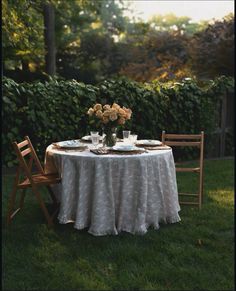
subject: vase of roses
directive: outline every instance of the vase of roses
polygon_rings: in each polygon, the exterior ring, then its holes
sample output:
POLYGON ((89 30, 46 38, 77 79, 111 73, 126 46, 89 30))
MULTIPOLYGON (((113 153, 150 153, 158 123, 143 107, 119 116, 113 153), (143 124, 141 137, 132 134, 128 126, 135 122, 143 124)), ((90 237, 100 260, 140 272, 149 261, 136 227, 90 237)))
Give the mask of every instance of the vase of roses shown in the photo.
POLYGON ((105 135, 103 142, 104 145, 110 147, 114 146, 116 142, 116 134, 117 126, 121 126, 125 124, 125 122, 131 118, 132 113, 131 109, 124 107, 122 107, 114 102, 113 105, 107 105, 109 104, 103 105, 98 103, 89 109, 87 113, 91 118, 95 118, 95 120, 101 124, 103 131, 105 135))

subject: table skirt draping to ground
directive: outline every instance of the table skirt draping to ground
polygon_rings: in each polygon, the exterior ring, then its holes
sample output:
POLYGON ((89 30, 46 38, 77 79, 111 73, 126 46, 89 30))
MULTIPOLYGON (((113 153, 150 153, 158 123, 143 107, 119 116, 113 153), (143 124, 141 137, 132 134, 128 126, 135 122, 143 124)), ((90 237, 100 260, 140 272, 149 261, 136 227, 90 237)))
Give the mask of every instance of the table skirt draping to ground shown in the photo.
POLYGON ((61 205, 58 217, 60 223, 67 224, 65 223, 74 222, 74 228, 79 229, 88 228, 88 232, 96 236, 112 234, 115 235, 122 231, 124 231, 134 234, 142 234, 146 233, 149 226, 153 226, 156 230, 160 227, 160 223, 174 223, 180 221, 179 213, 180 209, 178 198, 175 168, 172 150, 158 151, 140 155, 124 156, 96 156, 89 151, 85 152, 72 153, 59 151, 52 151, 50 147, 47 149, 45 169, 50 168, 49 160, 53 161, 62 178, 62 183, 53 187, 54 191, 59 194, 61 205))

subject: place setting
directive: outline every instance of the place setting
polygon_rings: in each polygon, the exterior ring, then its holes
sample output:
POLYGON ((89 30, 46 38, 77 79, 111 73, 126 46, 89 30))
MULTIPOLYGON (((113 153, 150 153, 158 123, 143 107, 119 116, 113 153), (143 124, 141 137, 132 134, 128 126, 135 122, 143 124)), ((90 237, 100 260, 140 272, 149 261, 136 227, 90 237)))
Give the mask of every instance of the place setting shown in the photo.
POLYGON ((130 131, 123 131, 123 138, 124 144, 131 144, 137 148, 139 148, 146 151, 147 152, 150 150, 161 150, 170 149, 170 147, 166 145, 164 145, 161 141, 157 140, 149 139, 142 139, 138 140, 138 135, 134 134, 133 133, 132 135, 130 131))
POLYGON ((149 139, 150 140, 137 140, 136 142, 136 146, 139 147, 143 147, 148 150, 161 150, 170 149, 170 147, 166 145, 164 145, 161 141, 157 140, 153 140, 149 139))
POLYGON ((170 147, 166 145, 165 145, 160 141, 159 140, 147 139, 138 140, 138 135, 134 134, 131 134, 131 131, 123 131, 123 138, 124 144, 130 144, 134 146, 143 150, 147 150, 145 151, 148 152, 148 150, 161 150, 170 149, 170 147))
POLYGON ((92 143, 93 139, 94 139, 96 143, 98 138, 98 142, 101 143, 102 143, 104 137, 104 133, 103 135, 99 135, 99 132, 97 131, 90 131, 90 135, 83 136, 80 140, 81 142, 88 143, 92 143), (96 136, 95 137, 95 138, 92 137, 96 136))
POLYGON ((78 140, 66 140, 68 141, 63 141, 52 143, 54 149, 66 151, 83 151, 87 149, 89 147, 85 145, 78 140))
MULTIPOLYGON (((99 143, 103 143, 104 139, 106 135, 104 132, 101 136, 101 133, 100 135, 98 131, 92 131, 91 130, 90 135, 86 135, 82 137, 81 137, 80 141, 83 143, 87 143, 91 144, 92 142, 92 136, 95 136, 93 135, 97 136, 98 134, 99 138, 99 143)), ((116 136, 116 141, 119 142, 123 142, 123 140, 117 137, 116 136)))
POLYGON ((92 131, 91 130, 90 135, 85 136, 80 139, 69 140, 65 141, 57 142, 52 144, 55 149, 66 151, 84 151, 88 149, 91 145, 91 144, 95 146, 95 147, 100 143, 102 143, 104 137, 99 135, 99 132, 97 131, 92 131), (89 144, 84 144, 87 143, 89 144))
POLYGON ((148 151, 142 148, 138 148, 132 145, 117 145, 110 148, 103 147, 92 149, 90 149, 91 152, 98 155, 110 154, 121 155, 130 155, 146 153, 148 151))

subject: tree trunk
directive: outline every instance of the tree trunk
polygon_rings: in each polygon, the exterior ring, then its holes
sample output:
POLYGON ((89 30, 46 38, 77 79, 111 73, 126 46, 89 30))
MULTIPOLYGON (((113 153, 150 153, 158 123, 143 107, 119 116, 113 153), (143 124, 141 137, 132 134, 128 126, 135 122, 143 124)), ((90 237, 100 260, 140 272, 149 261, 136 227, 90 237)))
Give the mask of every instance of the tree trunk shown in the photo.
POLYGON ((23 60, 21 61, 22 65, 22 71, 27 72, 31 71, 29 69, 29 61, 23 60))
POLYGON ((49 3, 44 5, 44 24, 45 28, 44 28, 45 48, 46 51, 45 56, 45 65, 46 73, 49 75, 55 75, 56 71, 56 58, 55 37, 55 21, 54 8, 52 4, 49 3))

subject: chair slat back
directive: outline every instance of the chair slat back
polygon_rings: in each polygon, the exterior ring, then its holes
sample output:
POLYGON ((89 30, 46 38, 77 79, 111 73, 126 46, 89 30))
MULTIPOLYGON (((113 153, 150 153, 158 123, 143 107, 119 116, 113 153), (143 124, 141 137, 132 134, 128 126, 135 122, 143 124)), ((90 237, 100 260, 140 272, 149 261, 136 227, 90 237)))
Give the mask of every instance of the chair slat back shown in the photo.
POLYGON ((30 153, 31 153, 31 149, 29 148, 26 149, 21 152, 21 154, 23 157, 30 153))
POLYGON ((19 143, 13 142, 13 146, 17 155, 17 157, 19 161, 21 167, 24 171, 26 175, 32 183, 32 170, 33 162, 35 162, 36 167, 40 174, 44 174, 44 171, 38 158, 36 153, 28 136, 26 136, 24 141, 23 141, 19 143), (26 157, 29 156, 29 162, 26 161, 26 157))
POLYGON ((40 162, 33 146, 28 136, 25 137, 29 144, 30 149, 31 147, 31 152, 32 156, 37 168, 41 174, 44 174, 44 171, 42 166, 40 162))
POLYGON ((162 133, 162 143, 166 145, 173 146, 189 146, 193 147, 196 146, 200 148, 203 146, 203 141, 204 133, 202 130, 201 134, 189 134, 191 135, 183 134, 166 134, 164 130, 162 133))
POLYGON ((17 144, 17 145, 19 149, 26 146, 27 144, 28 146, 28 140, 25 140, 21 142, 17 144))
POLYGON ((200 163, 200 167, 204 166, 203 165, 203 155, 204 137, 204 133, 202 130, 201 134, 166 134, 165 131, 162 131, 162 143, 166 145, 173 146, 185 146, 198 147, 200 150, 200 160, 199 158, 200 163))
POLYGON ((167 144, 165 145, 174 146, 191 146, 191 147, 195 146, 199 147, 201 146, 201 142, 197 142, 183 141, 175 141, 165 140, 163 143, 167 144))
POLYGON ((176 139, 174 140, 188 139, 197 140, 201 139, 201 134, 168 134, 164 132, 166 131, 163 131, 164 135, 166 139, 176 139))

